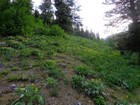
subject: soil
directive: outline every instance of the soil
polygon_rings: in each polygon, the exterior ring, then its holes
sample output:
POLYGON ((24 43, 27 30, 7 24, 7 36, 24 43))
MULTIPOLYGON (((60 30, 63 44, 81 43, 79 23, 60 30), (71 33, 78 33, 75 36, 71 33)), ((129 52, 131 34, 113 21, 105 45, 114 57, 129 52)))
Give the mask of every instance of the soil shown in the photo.
MULTIPOLYGON (((23 76, 26 78, 30 78, 30 75, 28 74, 32 74, 36 76, 36 82, 35 86, 40 87, 38 86, 42 86, 41 90, 41 94, 45 97, 45 105, 94 105, 93 101, 88 97, 83 94, 78 92, 74 89, 72 87, 70 81, 71 77, 75 74, 73 70, 74 67, 78 65, 82 65, 83 63, 80 61, 71 56, 61 53, 58 53, 54 59, 57 63, 57 65, 65 75, 65 76, 69 81, 67 85, 66 85, 62 79, 59 80, 58 95, 55 97, 50 96, 49 89, 46 88, 45 84, 46 72, 40 70, 40 67, 33 67, 27 70, 23 70, 19 69, 18 71, 9 71, 9 73, 1 78, 0 79, 0 105, 7 105, 17 98, 15 95, 14 91, 10 90, 11 85, 13 85, 13 84, 17 86, 22 87, 27 85, 31 85, 32 83, 29 79, 25 81, 20 81, 8 82, 7 79, 9 75, 21 75, 23 78, 23 76)), ((8 67, 4 69, 7 70, 11 68, 9 67, 8 69, 8 67)), ((15 63, 19 63, 21 62, 17 62, 15 63)))

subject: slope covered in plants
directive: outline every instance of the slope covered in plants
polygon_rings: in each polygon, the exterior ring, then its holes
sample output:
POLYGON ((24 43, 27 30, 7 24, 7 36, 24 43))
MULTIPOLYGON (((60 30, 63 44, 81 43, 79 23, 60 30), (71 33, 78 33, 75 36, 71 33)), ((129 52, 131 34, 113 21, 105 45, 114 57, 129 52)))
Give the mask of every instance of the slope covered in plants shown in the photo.
POLYGON ((138 94, 140 85, 140 67, 134 66, 128 66, 128 61, 121 56, 119 51, 114 50, 110 47, 104 42, 100 40, 92 40, 79 37, 75 36, 65 36, 61 37, 53 36, 40 36, 36 35, 31 37, 21 37, 21 36, 2 38, 0 40, 0 103, 3 105, 10 105, 8 104, 16 105, 29 104, 33 105, 37 104, 48 105, 81 105, 110 105, 119 105, 140 104, 140 94, 138 94))

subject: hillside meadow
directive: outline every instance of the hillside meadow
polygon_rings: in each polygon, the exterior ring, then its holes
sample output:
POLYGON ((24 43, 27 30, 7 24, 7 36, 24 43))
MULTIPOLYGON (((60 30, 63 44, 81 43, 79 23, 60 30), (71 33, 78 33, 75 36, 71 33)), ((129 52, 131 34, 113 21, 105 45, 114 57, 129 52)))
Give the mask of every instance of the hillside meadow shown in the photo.
POLYGON ((109 46, 104 41, 95 39, 92 40, 76 36, 67 35, 62 37, 52 36, 39 35, 35 35, 31 37, 18 36, 12 37, 0 38, 0 105, 26 105, 24 104, 33 105, 91 105, 140 105, 140 67, 132 65, 128 65, 128 60, 123 57, 118 50, 115 50, 109 46))

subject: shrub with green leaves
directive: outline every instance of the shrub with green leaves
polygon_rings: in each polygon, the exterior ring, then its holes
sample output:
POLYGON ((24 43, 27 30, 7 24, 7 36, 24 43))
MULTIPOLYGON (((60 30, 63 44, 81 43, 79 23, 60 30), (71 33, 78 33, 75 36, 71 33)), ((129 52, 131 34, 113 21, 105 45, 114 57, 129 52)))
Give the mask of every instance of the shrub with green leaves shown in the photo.
POLYGON ((45 27, 41 19, 37 19, 36 22, 36 24, 34 26, 34 33, 38 35, 47 35, 48 33, 48 28, 45 24, 45 27))
POLYGON ((54 57, 56 54, 57 53, 53 50, 49 50, 47 53, 47 54, 50 59, 54 57))
POLYGON ((64 74, 61 72, 62 71, 57 68, 53 69, 47 70, 47 73, 49 77, 57 78, 61 79, 59 78, 63 78, 64 74))
POLYGON ((45 105, 45 103, 44 99, 40 94, 40 89, 34 86, 34 85, 32 86, 27 86, 23 88, 17 87, 19 88, 15 88, 15 91, 17 95, 19 98, 14 101, 11 105, 45 105))
POLYGON ((94 80, 89 81, 91 80, 84 82, 83 81, 83 85, 82 83, 84 89, 84 93, 91 97, 95 97, 99 95, 100 95, 104 94, 102 93, 103 91, 103 87, 104 89, 102 82, 100 80, 96 80, 92 79, 94 80))
POLYGON ((41 50, 35 49, 34 48, 31 52, 31 56, 32 55, 38 58, 39 59, 45 58, 44 57, 45 55, 44 54, 41 50))
POLYGON ((105 98, 102 96, 98 96, 94 99, 93 100, 96 105, 106 105, 105 98))
POLYGON ((96 80, 92 79, 94 80, 88 81, 83 82, 82 87, 83 87, 83 91, 84 93, 92 98, 93 98, 93 100, 96 104, 97 105, 105 105, 105 97, 104 99, 103 94, 106 94, 102 91, 104 91, 104 87, 102 82, 100 80, 96 80))
POLYGON ((13 37, 16 38, 14 39, 20 42, 24 42, 26 40, 25 37, 21 36, 18 35, 18 36, 13 37))
POLYGON ((4 56, 7 60, 11 60, 11 59, 14 55, 15 50, 13 48, 7 47, 1 47, 0 50, 0 54, 4 56))
POLYGON ((48 34, 50 36, 55 36, 64 37, 65 35, 65 34, 64 30, 57 25, 55 25, 51 26, 51 27, 48 34))
POLYGON ((81 65, 82 66, 78 66, 73 70, 77 73, 76 74, 83 76, 88 76, 86 75, 90 74, 90 70, 87 66, 81 65))
POLYGON ((57 80, 51 77, 47 77, 46 80, 46 85, 50 90, 50 95, 53 96, 57 96, 58 94, 58 84, 57 80))
POLYGON ((0 71, 0 78, 8 74, 8 71, 0 71))
POLYGON ((42 68, 43 70, 47 70, 54 69, 56 65, 56 62, 53 60, 49 60, 47 61, 42 64, 42 68))
POLYGON ((71 80, 72 84, 72 87, 76 89, 81 90, 82 89, 82 85, 85 80, 84 81, 84 77, 78 75, 74 75, 71 80))
POLYGON ((17 41, 13 40, 8 40, 6 43, 8 47, 11 47, 15 49, 24 49, 26 46, 23 44, 17 41))
POLYGON ((46 80, 46 86, 50 88, 54 88, 57 87, 58 84, 56 79, 55 79, 51 77, 47 77, 46 80))
POLYGON ((30 64, 29 60, 25 59, 24 58, 21 62, 21 65, 19 66, 24 67, 29 67, 30 65, 30 64))
POLYGON ((29 57, 31 54, 31 50, 28 48, 26 48, 19 51, 19 56, 20 58, 29 57))

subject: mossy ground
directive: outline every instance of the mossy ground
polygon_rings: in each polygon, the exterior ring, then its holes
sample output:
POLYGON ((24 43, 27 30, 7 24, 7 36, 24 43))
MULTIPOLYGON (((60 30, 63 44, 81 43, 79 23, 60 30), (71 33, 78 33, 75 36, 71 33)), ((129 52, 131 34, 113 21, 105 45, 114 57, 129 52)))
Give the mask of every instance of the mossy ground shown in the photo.
POLYGON ((140 82, 140 67, 134 66, 128 66, 127 58, 126 60, 121 56, 119 51, 114 50, 102 41, 96 40, 91 40, 79 37, 73 36, 67 36, 63 38, 43 36, 39 36, 25 37, 18 36, 16 37, 1 38, 0 41, 6 43, 1 45, 0 46, 0 64, 5 66, 1 66, 0 71, 0 105, 7 105, 11 103, 15 99, 16 99, 14 91, 10 91, 10 87, 13 83, 17 86, 22 87, 26 85, 30 85, 34 83, 37 87, 41 87, 41 94, 45 97, 46 105, 73 105, 79 102, 83 105, 94 105, 93 98, 90 97, 82 92, 79 92, 72 88, 71 82, 71 78, 76 74, 74 70, 76 66, 82 65, 87 66, 93 74, 84 78, 87 80, 101 80, 104 84, 105 100, 107 104, 116 105, 114 104, 120 105, 124 105, 120 103, 135 103, 138 105, 140 104, 140 96, 139 92, 140 82), (50 94, 50 89, 46 88, 46 77, 51 76, 58 75, 53 78, 57 78, 58 83, 57 97, 52 97, 50 94), (42 64, 48 60, 52 60, 56 62, 56 65, 54 69, 58 69, 59 72, 54 72, 48 75, 48 70, 42 70, 42 64), (9 42, 14 43, 9 45, 9 42))

